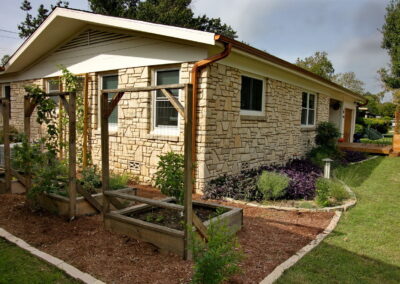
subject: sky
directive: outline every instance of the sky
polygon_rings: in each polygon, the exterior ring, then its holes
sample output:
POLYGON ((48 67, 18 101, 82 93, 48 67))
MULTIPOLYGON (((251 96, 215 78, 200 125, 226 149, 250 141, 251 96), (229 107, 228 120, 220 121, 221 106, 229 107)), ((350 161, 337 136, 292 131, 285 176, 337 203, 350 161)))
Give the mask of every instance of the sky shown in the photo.
MULTIPOLYGON (((356 73, 357 77, 366 83, 366 90, 375 93, 381 91, 381 87, 377 73, 379 68, 388 66, 389 58, 385 50, 380 47, 382 36, 379 30, 384 22, 385 8, 390 0, 244 0, 192 0, 192 8, 196 15, 205 14, 210 17, 220 17, 222 21, 232 26, 238 33, 238 39, 290 62, 294 63, 297 58, 303 58, 311 55, 316 51, 326 51, 337 73, 352 71, 356 73)), ((17 33, 17 25, 24 20, 25 14, 19 7, 22 0, 0 0, 0 58, 5 54, 12 54, 22 42, 17 33)), ((69 0, 70 7, 85 10, 90 10, 86 0, 69 0)), ((35 10, 39 4, 44 4, 48 7, 57 0, 31 0, 32 4, 35 10)))

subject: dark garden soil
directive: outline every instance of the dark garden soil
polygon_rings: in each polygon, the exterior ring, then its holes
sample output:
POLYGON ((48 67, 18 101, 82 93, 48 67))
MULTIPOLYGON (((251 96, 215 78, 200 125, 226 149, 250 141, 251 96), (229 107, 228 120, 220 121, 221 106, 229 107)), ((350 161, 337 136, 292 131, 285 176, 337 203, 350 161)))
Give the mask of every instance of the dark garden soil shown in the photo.
MULTIPOLYGON (((51 254, 108 283, 189 283, 191 276, 192 262, 184 261, 177 256, 160 254, 153 245, 124 236, 104 231, 101 216, 81 217, 71 222, 67 222, 63 219, 46 213, 33 212, 25 206, 25 197, 21 195, 0 195, 0 227, 21 238, 37 248, 51 254)), ((258 283, 277 266, 315 238, 329 223, 334 213, 306 213, 288 212, 258 208, 216 201, 216 203, 244 208, 244 227, 238 234, 239 240, 246 257, 241 264, 242 272, 229 281, 229 283, 258 283)), ((160 198, 160 194, 149 187, 140 187, 138 194, 145 197, 160 198)), ((198 195, 193 199, 199 199, 198 195)))
MULTIPOLYGON (((183 231, 184 228, 183 225, 184 218, 181 211, 179 211, 163 208, 157 208, 153 207, 147 211, 136 213, 126 214, 130 217, 142 220, 148 222, 168 227, 174 229, 183 231)), ((212 208, 203 206, 193 205, 193 210, 200 219, 203 222, 215 217, 225 212, 218 213, 215 208, 212 208)))

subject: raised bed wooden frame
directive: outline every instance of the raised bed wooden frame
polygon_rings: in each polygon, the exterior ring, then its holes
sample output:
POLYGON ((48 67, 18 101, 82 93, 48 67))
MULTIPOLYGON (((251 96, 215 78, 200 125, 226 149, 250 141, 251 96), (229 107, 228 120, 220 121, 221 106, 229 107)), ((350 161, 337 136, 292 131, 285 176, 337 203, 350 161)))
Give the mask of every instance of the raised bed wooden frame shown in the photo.
MULTIPOLYGON (((184 231, 173 229, 160 225, 140 220, 133 217, 126 216, 127 214, 145 212, 155 206, 148 204, 141 204, 124 209, 110 212, 105 215, 105 228, 109 230, 151 243, 158 247, 161 252, 171 252, 184 257, 185 255, 185 235, 184 231)), ((193 201, 193 205, 199 205, 207 207, 228 209, 228 211, 208 221, 202 223, 206 229, 211 222, 219 220, 226 223, 233 232, 237 232, 242 228, 243 222, 243 212, 241 208, 227 206, 196 201, 193 201)), ((167 203, 172 200, 172 198, 168 198, 161 201, 162 202, 167 203)), ((183 210, 183 206, 179 209, 183 210)))

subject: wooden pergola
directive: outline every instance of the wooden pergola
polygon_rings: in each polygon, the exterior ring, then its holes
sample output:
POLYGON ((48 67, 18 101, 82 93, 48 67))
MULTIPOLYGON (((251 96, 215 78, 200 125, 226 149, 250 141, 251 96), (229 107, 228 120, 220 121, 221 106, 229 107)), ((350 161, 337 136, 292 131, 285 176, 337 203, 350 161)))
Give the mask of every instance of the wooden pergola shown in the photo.
POLYGON ((101 143, 102 175, 103 209, 103 218, 113 215, 110 211, 110 203, 112 203, 112 199, 118 198, 130 200, 155 206, 184 212, 185 255, 185 259, 190 259, 191 255, 189 247, 190 235, 192 229, 192 225, 194 225, 202 237, 207 240, 206 227, 192 210, 193 175, 192 172, 193 167, 192 154, 192 141, 194 138, 192 135, 192 117, 193 95, 193 89, 191 84, 175 84, 171 85, 163 85, 143 87, 137 87, 118 89, 107 89, 101 91, 101 143), (110 173, 109 162, 109 141, 108 118, 125 93, 152 91, 160 90, 178 112, 184 119, 184 187, 185 191, 184 196, 184 205, 173 204, 166 202, 130 195, 109 190, 109 177, 110 173), (185 97, 185 106, 183 106, 175 96, 169 91, 173 89, 180 89, 184 91, 185 97), (115 93, 110 102, 107 95, 111 93, 115 93))

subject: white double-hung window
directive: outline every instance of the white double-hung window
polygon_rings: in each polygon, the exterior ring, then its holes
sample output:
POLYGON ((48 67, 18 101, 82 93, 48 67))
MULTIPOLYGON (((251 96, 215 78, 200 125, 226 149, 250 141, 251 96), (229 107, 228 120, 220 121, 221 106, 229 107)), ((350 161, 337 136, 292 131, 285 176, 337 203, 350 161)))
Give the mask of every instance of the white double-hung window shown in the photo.
POLYGON ((311 93, 303 92, 302 95, 302 104, 301 121, 301 125, 304 126, 313 126, 315 125, 316 115, 315 116, 316 110, 316 95, 311 93))
MULTIPOLYGON (((153 132, 158 134, 171 135, 179 135, 178 125, 179 121, 179 116, 177 111, 161 91, 158 90, 154 92, 153 99, 153 132)), ((154 75, 156 85, 179 84, 179 69, 166 69, 164 70, 156 70, 154 75)), ((178 89, 170 89, 169 91, 179 100, 179 93, 180 93, 178 89)))

